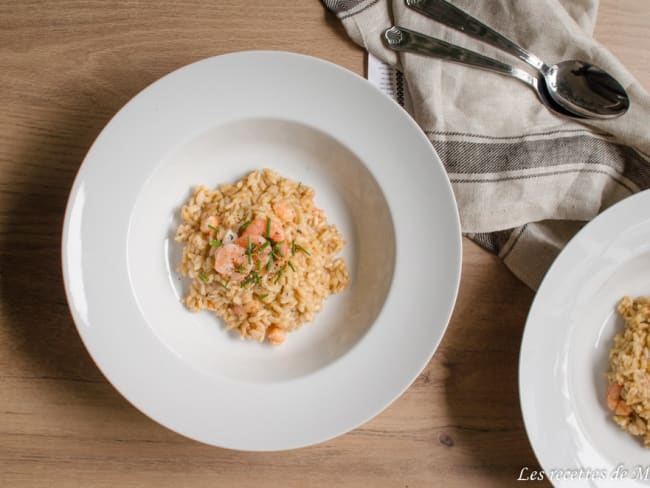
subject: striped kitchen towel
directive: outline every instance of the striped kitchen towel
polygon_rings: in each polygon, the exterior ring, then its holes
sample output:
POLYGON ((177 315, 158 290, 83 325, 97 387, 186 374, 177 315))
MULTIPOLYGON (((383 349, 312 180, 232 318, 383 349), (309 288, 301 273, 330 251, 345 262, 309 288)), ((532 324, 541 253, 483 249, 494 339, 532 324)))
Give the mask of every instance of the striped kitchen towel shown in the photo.
POLYGON ((406 7, 404 0, 322 0, 344 25, 349 36, 373 55, 403 73, 413 102, 412 114, 432 143, 444 164, 454 189, 464 233, 482 246, 499 255, 516 276, 533 289, 537 288, 546 271, 559 251, 584 223, 612 204, 642 189, 650 188, 650 97, 614 56, 592 38, 598 0, 506 0, 494 1, 454 0, 455 5, 475 16, 551 64, 566 59, 580 59, 592 62, 614 75, 631 97, 631 108, 623 117, 607 121, 576 121, 557 117, 540 104, 533 91, 519 81, 452 63, 409 53, 396 53, 386 48, 382 41, 383 30, 395 24, 457 44, 511 64, 521 63, 494 48, 446 27, 406 7))

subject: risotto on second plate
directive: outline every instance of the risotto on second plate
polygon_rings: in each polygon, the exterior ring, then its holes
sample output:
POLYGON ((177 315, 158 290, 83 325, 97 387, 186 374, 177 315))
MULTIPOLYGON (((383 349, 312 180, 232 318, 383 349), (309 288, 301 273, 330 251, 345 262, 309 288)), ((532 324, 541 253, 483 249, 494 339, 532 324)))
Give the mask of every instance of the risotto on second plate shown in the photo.
POLYGON ((650 447, 650 297, 641 297, 634 300, 629 297, 624 297, 618 305, 618 311, 624 319, 625 325, 624 331, 616 335, 613 347, 609 355, 610 370, 607 374, 609 385, 607 396, 607 405, 614 415, 614 420, 619 426, 632 435, 642 437, 645 447, 650 447))
POLYGON ((314 190, 306 186, 283 177, 268 169, 255 171, 233 184, 223 184, 213 191, 200 185, 181 210, 182 222, 176 232, 176 240, 185 244, 179 271, 192 279, 189 291, 183 301, 191 311, 208 310, 223 318, 228 329, 237 329, 241 337, 278 344, 284 341, 287 333, 314 319, 328 295, 344 290, 350 281, 345 261, 337 255, 345 244, 337 228, 327 222, 324 212, 313 204, 314 190))

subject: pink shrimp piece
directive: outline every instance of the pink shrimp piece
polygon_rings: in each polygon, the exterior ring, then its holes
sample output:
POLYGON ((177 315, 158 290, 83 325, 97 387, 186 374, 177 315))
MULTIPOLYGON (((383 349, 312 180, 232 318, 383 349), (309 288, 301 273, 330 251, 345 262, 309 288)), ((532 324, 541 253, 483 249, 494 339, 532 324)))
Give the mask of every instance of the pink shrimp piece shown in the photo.
POLYGON ((275 325, 271 325, 266 332, 266 337, 269 342, 274 345, 278 345, 283 343, 286 337, 286 330, 279 327, 275 325))
POLYGON ((215 230, 211 228, 217 228, 220 222, 219 216, 215 215, 208 215, 201 220, 200 227, 201 232, 206 233, 210 233, 215 230))
POLYGON ((608 387, 607 398, 607 405, 609 409, 613 411, 615 415, 624 416, 629 416, 632 412, 632 408, 621 398, 622 385, 617 383, 613 383, 608 387))
POLYGON ((607 393, 607 405, 609 409, 613 411, 615 410, 620 398, 621 386, 617 383, 612 383, 609 387, 607 393))
POLYGON ((633 409, 624 402, 626 401, 620 400, 617 405, 615 411, 614 410, 615 415, 623 416, 627 416, 631 414, 633 409))
POLYGON ((250 240, 250 244, 255 246, 251 254, 252 262, 256 263, 259 262, 263 265, 267 263, 271 250, 271 246, 265 243, 268 241, 261 235, 241 235, 243 236, 238 238, 233 242, 242 248, 247 249, 250 240), (260 250, 263 246, 265 248, 260 251, 260 250))
MULTIPOLYGON (((261 263, 259 264, 263 266, 267 264, 272 250, 271 246, 263 236, 255 236, 251 235, 247 236, 242 236, 233 242, 247 249, 249 237, 251 245, 255 242, 256 246, 251 255, 253 264, 261 263), (263 249, 259 251, 262 247, 263 249)), ((279 244, 280 256, 277 252, 274 256, 274 261, 283 262, 289 258, 290 246, 286 240, 279 244)))
POLYGON ((229 243, 218 248, 217 252, 215 254, 214 270, 224 277, 236 281, 241 280, 244 275, 236 272, 235 268, 240 267, 245 267, 247 264, 247 257, 245 253, 245 249, 238 245, 233 243, 229 243))
POLYGON ((290 205, 285 202, 279 202, 273 205, 273 210, 276 215, 282 220, 286 222, 290 222, 294 220, 295 216, 295 211, 290 205))
MULTIPOLYGON (((246 228, 242 233, 240 237, 246 237, 247 235, 256 236, 267 236, 267 222, 268 218, 263 216, 257 216, 246 228)), ((270 231, 270 239, 276 242, 279 242, 285 240, 285 234, 281 225, 271 218, 270 231)))

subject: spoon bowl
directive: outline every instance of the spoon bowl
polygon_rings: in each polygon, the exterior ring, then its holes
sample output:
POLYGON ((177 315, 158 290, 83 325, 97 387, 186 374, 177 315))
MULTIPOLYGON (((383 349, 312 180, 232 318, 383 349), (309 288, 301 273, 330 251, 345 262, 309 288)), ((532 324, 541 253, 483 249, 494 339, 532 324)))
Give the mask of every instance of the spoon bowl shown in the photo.
POLYGON ((579 60, 566 60, 550 67, 543 74, 550 96, 560 105, 577 114, 587 117, 593 117, 593 113, 598 114, 598 118, 614 118, 620 116, 628 110, 630 105, 629 99, 623 87, 610 75, 596 66, 579 60))

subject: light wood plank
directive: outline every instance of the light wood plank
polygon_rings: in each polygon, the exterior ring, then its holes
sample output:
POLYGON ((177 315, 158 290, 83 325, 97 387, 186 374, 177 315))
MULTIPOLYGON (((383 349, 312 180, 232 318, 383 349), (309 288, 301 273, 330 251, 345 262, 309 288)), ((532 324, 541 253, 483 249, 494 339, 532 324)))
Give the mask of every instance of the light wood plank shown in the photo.
MULTIPOLYGON (((241 453, 205 446, 172 433, 138 412, 111 387, 92 362, 79 340, 65 303, 59 259, 60 232, 67 195, 76 172, 91 143, 110 118, 132 96, 169 71, 207 56, 247 49, 282 49, 322 57, 363 75, 364 53, 347 39, 340 25, 316 0, 293 2, 192 1, 120 2, 62 0, 58 2, 32 1, 2 2, 0 9, 0 191, 0 486, 122 486, 329 487, 335 485, 354 487, 516 487, 520 468, 537 464, 525 433, 518 400, 517 361, 524 323, 533 295, 495 259, 467 240, 464 244, 464 267, 458 304, 440 349, 410 389, 382 414, 347 435, 313 447, 281 453, 241 453)), ((596 36, 627 65, 644 86, 650 86, 650 13, 645 0, 602 0, 596 36)))

